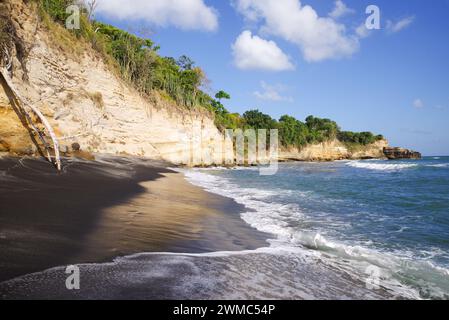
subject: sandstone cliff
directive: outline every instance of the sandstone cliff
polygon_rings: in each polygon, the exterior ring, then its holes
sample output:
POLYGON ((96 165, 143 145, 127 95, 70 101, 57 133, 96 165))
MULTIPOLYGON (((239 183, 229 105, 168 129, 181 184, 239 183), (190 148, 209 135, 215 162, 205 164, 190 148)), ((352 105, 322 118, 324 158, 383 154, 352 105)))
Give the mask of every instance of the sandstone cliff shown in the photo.
MULTIPOLYGON (((1 11, 7 10, 10 15, 17 37, 27 45, 27 58, 20 62, 15 51, 13 64, 12 79, 18 91, 31 103, 37 106, 49 120, 56 130, 63 152, 68 150, 73 143, 78 143, 84 151, 96 153, 125 154, 165 160, 178 164, 210 164, 221 159, 225 151, 222 146, 211 142, 221 140, 221 134, 214 124, 213 116, 205 111, 181 108, 155 94, 150 98, 145 99, 118 77, 103 61, 99 55, 81 42, 70 52, 64 50, 55 43, 47 29, 38 20, 38 16, 31 6, 27 5, 21 0, 8 0, 1 4, 1 11), (191 152, 203 149, 202 153, 211 155, 211 160, 204 160, 191 152)), ((36 151, 29 133, 24 127, 12 107, 8 98, 6 85, 2 83, 0 89, 0 151, 21 154, 31 154, 36 151)))
MULTIPOLYGON (((233 161, 232 145, 222 143, 222 135, 214 124, 213 115, 201 109, 191 110, 178 106, 156 93, 149 97, 143 97, 124 81, 106 64, 101 56, 88 45, 81 40, 71 45, 61 45, 66 39, 54 39, 58 31, 64 34, 65 30, 49 31, 47 26, 40 21, 34 7, 21 0, 4 0, 0 5, 0 12, 10 18, 16 37, 26 48, 26 56, 16 47, 13 51, 12 80, 16 88, 27 101, 40 109, 54 128, 63 154, 71 150, 72 144, 80 145, 83 151, 94 153, 125 154, 165 160, 175 164, 206 165, 229 163, 233 161)), ((6 85, 3 81, 0 86, 0 151, 16 154, 36 154, 37 150, 32 134, 11 103, 11 98, 6 85)), ((389 146, 385 140, 372 145, 352 150, 338 141, 330 141, 300 149, 281 150, 280 160, 319 161, 384 157, 383 148, 389 146)))
POLYGON ((309 145, 299 150, 295 148, 293 148, 286 150, 281 150, 280 155, 280 161, 331 161, 348 159, 355 160, 364 159, 385 158, 383 151, 385 147, 388 147, 388 142, 385 140, 378 141, 370 145, 351 148, 337 140, 325 142, 319 144, 309 145))

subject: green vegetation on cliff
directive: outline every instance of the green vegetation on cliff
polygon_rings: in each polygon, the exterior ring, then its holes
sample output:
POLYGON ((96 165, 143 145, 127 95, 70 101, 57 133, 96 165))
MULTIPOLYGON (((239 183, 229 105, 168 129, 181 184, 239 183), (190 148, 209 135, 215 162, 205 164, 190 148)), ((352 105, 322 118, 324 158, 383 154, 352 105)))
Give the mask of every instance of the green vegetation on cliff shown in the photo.
POLYGON ((7 29, 7 25, 5 20, 1 19, 0 20, 0 44, 4 45, 5 44, 10 40, 10 37, 7 29))
MULTIPOLYGON (((140 92, 144 94, 150 94, 154 90, 164 91, 168 97, 180 105, 190 108, 210 105, 211 97, 201 90, 206 79, 204 72, 190 59, 183 55, 179 60, 169 57, 162 57, 157 52, 159 48, 151 40, 139 37, 110 25, 88 20, 90 15, 88 8, 82 8, 80 19, 80 29, 75 29, 71 31, 76 38, 83 38, 108 61, 118 68, 122 77, 129 82, 140 92)), ((69 15, 65 10, 74 0, 34 0, 39 6, 41 14, 44 20, 50 18, 60 24, 64 24, 69 15)))
POLYGON ((368 145, 384 138, 380 135, 376 136, 369 132, 356 133, 352 132, 342 132, 336 122, 329 119, 324 119, 311 116, 307 117, 304 123, 291 116, 287 115, 282 116, 277 122, 268 115, 264 114, 257 110, 247 111, 243 116, 244 121, 249 127, 257 129, 261 128, 272 129, 279 129, 279 133, 282 145, 287 147, 292 146, 300 148, 308 144, 320 143, 331 140, 337 139, 344 143, 351 144, 368 145))
MULTIPOLYGON (((149 39, 142 38, 112 26, 91 19, 91 11, 87 8, 82 8, 80 29, 71 31, 73 37, 84 40, 103 56, 106 61, 118 70, 123 79, 127 81, 143 94, 150 95, 154 91, 159 91, 163 96, 186 108, 201 108, 214 113, 216 125, 220 129, 279 129, 280 138, 283 146, 288 147, 292 146, 300 148, 306 145, 337 139, 351 147, 368 145, 382 139, 380 135, 376 136, 369 132, 355 133, 341 130, 335 121, 308 116, 304 122, 287 115, 282 116, 278 121, 268 115, 256 110, 247 111, 242 115, 235 113, 230 113, 223 104, 222 100, 228 100, 232 97, 226 91, 219 91, 213 98, 202 89, 208 81, 202 69, 196 66, 194 61, 185 55, 177 59, 170 57, 164 57, 158 54, 159 48, 149 39)), ((43 20, 50 27, 55 23, 63 25, 70 14, 66 13, 67 6, 73 3, 73 0, 31 0, 37 3, 43 20)), ((59 32, 68 32, 60 28, 59 32)))

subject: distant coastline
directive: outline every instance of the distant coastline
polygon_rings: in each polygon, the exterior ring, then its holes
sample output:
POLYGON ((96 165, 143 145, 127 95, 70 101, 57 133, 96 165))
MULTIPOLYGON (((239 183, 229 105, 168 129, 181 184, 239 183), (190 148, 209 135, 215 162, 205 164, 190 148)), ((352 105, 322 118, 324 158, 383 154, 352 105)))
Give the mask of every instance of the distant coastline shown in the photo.
POLYGON ((325 161, 345 159, 358 159, 379 158, 383 156, 383 150, 388 144, 384 136, 367 131, 361 132, 344 131, 334 120, 310 116, 303 120, 286 115, 276 119, 258 110, 250 110, 241 114, 233 113, 225 108, 224 101, 231 99, 231 95, 221 89, 216 95, 202 91, 206 74, 187 57, 183 56, 178 59, 160 56, 154 43, 149 39, 143 39, 115 27, 94 21, 87 21, 81 27, 86 28, 80 37, 63 28, 65 10, 64 1, 55 1, 46 6, 43 1, 37 1, 38 9, 22 0, 7 0, 15 5, 4 6, 6 26, 16 31, 13 39, 3 30, 7 47, 22 47, 28 58, 16 57, 21 63, 9 64, 9 69, 3 70, 0 79, 0 119, 2 123, 0 130, 0 152, 5 151, 12 155, 45 155, 49 153, 56 159, 56 155, 69 156, 75 152, 138 156, 154 159, 162 159, 177 165, 222 165, 214 159, 223 159, 232 162, 232 145, 220 146, 215 142, 223 140, 223 131, 227 129, 238 130, 279 130, 280 160, 325 161), (24 21, 24 27, 15 25, 11 18, 23 14, 30 18, 24 21), (136 78, 129 79, 129 65, 136 66, 139 71, 151 67, 148 72, 135 72, 136 78), (211 156, 207 161, 191 154, 202 150, 211 156), (132 53, 122 56, 122 50, 110 51, 125 44, 132 53), (31 106, 40 114, 29 114, 26 101, 38 101, 31 106), (28 47, 29 39, 37 39, 33 45, 28 47), (40 141, 52 137, 52 144, 40 141), (27 81, 23 81, 18 75, 26 75, 27 81), (139 68, 139 64, 143 61, 149 63, 139 68), (187 80, 189 85, 179 86, 187 80), (81 47, 82 53, 78 52, 75 48, 81 47), (153 79, 152 73, 161 78, 153 79), (42 129, 42 122, 49 124, 42 129), (136 57, 143 59, 127 61, 136 57))

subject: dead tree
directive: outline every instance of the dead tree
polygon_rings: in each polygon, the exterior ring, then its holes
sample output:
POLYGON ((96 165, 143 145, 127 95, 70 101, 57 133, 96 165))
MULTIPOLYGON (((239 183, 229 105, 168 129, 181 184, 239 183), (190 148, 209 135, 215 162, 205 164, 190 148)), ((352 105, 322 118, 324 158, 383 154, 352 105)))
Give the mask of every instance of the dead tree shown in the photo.
POLYGON ((10 76, 10 71, 12 67, 12 59, 8 50, 4 47, 5 59, 4 65, 0 69, 0 73, 8 87, 14 96, 14 98, 18 106, 24 114, 30 126, 36 133, 46 150, 47 157, 48 161, 54 164, 59 172, 61 169, 61 164, 58 140, 52 127, 48 121, 39 109, 25 100, 16 89, 10 76), (35 125, 30 112, 34 113, 43 125, 52 142, 53 148, 52 148, 50 143, 47 142, 46 135, 35 125), (54 160, 52 156, 51 148, 54 152, 54 160))
POLYGON ((97 0, 91 0, 86 3, 87 8, 88 20, 91 21, 92 21, 94 17, 95 11, 98 5, 97 0))

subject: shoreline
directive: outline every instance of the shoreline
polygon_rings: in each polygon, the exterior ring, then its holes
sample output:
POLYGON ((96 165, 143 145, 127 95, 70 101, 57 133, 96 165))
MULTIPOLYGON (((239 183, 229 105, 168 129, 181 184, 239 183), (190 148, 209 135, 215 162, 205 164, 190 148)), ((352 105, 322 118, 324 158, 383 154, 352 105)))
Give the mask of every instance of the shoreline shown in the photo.
POLYGON ((345 265, 340 264, 338 256, 305 244, 286 246, 276 240, 276 236, 258 231, 263 230, 246 219, 246 215, 260 212, 256 207, 242 200, 237 189, 231 193, 217 180, 211 179, 206 185, 191 182, 189 172, 176 172, 168 168, 169 164, 137 158, 111 157, 98 156, 96 161, 66 159, 64 173, 58 174, 45 160, 8 158, 0 160, 0 257, 0 277, 10 276, 0 282, 0 299, 229 299, 344 299, 407 299, 415 297, 413 292, 397 291, 388 287, 372 290, 366 288, 363 271, 356 269, 345 270, 345 265), (65 286, 67 265, 78 265, 82 276, 82 291, 68 291, 65 286), (70 205, 88 210, 75 218, 71 217, 68 225, 62 221, 76 211, 70 205), (36 212, 29 209, 32 204, 46 213, 34 218, 36 212), (288 294, 279 288, 285 281, 288 294), (48 195, 63 196, 58 201, 48 195), (14 201, 14 197, 33 201, 14 201), (14 209, 5 213, 7 205, 14 209), (26 222, 37 228, 30 229, 26 222), (13 189, 5 193, 5 187, 13 189), (210 183, 217 188, 208 188, 210 183))
POLYGON ((202 253, 221 251, 234 251, 251 250, 267 246, 268 235, 253 229, 240 218, 240 213, 247 209, 231 199, 212 194, 189 183, 182 174, 167 169, 168 164, 140 159, 115 157, 100 158, 98 162, 69 159, 62 174, 56 173, 51 165, 42 159, 0 158, 0 179, 4 180, 0 188, 0 249, 2 253, 0 263, 0 283, 18 277, 55 267, 74 264, 110 262, 117 258, 145 252, 202 253))

